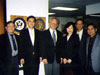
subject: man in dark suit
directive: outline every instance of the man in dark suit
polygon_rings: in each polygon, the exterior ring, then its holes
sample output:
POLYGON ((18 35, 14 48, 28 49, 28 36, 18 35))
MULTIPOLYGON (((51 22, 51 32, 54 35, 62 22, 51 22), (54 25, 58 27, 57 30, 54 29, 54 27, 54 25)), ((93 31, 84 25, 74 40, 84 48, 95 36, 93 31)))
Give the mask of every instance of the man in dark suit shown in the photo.
POLYGON ((25 75, 38 75, 39 60, 39 38, 40 34, 39 36, 40 32, 39 30, 38 32, 38 30, 34 28, 36 20, 37 19, 33 16, 29 16, 27 19, 27 22, 28 28, 22 31, 21 31, 20 35, 21 45, 20 55, 21 61, 20 59, 21 64, 24 64, 25 75), (25 65, 24 63, 25 60, 25 65))
POLYGON ((87 65, 88 75, 100 75, 100 35, 98 35, 97 30, 97 29, 96 25, 92 24, 89 24, 88 26, 88 30, 87 31, 90 37, 87 38, 86 49, 87 63, 87 65))
POLYGON ((5 56, 5 50, 4 49, 5 47, 3 38, 5 37, 1 34, 0 37, 0 75, 7 75, 5 73, 6 63, 6 59, 4 58, 5 56))
POLYGON ((81 71, 82 75, 84 75, 86 71, 85 72, 86 68, 85 70, 86 57, 86 41, 88 36, 87 32, 84 28, 84 20, 80 18, 76 20, 75 25, 76 23, 77 34, 79 35, 80 45, 79 56, 80 54, 80 60, 82 72, 81 71))
POLYGON ((18 75, 18 54, 19 46, 18 41, 19 37, 18 36, 14 34, 15 28, 14 23, 12 21, 8 21, 10 22, 7 22, 6 27, 5 26, 6 30, 5 34, 1 35, 2 42, 3 48, 2 47, 3 51, 4 56, 3 54, 4 60, 4 62, 7 67, 4 68, 7 68, 7 75, 18 75))
POLYGON ((43 38, 42 46, 41 50, 42 48, 42 58, 45 65, 45 69, 46 75, 59 75, 60 73, 60 64, 59 66, 61 59, 61 50, 63 50, 62 45, 63 45, 62 42, 62 33, 56 29, 58 26, 59 22, 57 18, 51 18, 50 23, 50 28, 47 30, 41 33, 43 34, 42 37, 43 35, 42 39, 43 38))

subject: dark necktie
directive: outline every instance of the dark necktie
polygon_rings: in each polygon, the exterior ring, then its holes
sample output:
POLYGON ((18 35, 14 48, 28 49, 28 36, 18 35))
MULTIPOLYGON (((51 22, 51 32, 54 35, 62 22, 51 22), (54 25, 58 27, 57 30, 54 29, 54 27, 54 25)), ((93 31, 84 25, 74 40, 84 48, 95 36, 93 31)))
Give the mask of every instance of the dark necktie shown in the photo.
POLYGON ((56 38, 55 31, 53 31, 53 38, 54 46, 56 46, 56 38))
POLYGON ((12 34, 11 37, 13 44, 14 49, 16 52, 17 48, 16 43, 14 38, 12 34))

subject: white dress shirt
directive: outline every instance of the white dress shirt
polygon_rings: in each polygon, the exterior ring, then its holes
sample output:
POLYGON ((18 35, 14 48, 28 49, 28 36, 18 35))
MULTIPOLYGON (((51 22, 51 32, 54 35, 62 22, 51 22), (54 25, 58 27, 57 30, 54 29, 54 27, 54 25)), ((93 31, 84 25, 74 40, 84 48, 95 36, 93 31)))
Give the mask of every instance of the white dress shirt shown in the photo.
POLYGON ((70 36, 67 36, 67 42, 70 38, 70 36))
POLYGON ((30 37, 31 39, 32 44, 34 47, 35 37, 35 33, 34 28, 32 29, 28 28, 30 37))
POLYGON ((15 41, 17 48, 17 50, 14 50, 13 42, 11 37, 9 33, 8 32, 8 36, 10 43, 12 51, 12 56, 16 56, 18 53, 18 47, 16 38, 14 34, 13 33, 13 37, 15 41))
POLYGON ((79 36, 80 41, 81 41, 83 32, 83 28, 81 31, 77 32, 77 33, 79 36))

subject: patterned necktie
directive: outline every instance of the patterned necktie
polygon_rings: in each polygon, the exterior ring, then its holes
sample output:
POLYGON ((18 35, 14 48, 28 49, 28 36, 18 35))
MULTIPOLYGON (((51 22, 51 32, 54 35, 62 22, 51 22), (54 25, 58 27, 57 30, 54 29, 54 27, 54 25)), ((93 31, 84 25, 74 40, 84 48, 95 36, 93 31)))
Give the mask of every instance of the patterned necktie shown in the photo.
POLYGON ((56 38, 55 31, 53 31, 53 38, 54 46, 56 46, 56 38))
POLYGON ((16 52, 17 48, 16 43, 14 38, 12 34, 11 36, 12 40, 14 49, 16 52))

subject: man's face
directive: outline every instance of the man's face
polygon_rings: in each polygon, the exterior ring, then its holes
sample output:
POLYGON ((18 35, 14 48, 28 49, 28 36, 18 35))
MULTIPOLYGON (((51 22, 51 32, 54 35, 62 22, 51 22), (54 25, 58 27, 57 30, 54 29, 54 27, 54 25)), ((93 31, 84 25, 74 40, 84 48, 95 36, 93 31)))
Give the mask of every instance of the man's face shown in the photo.
POLYGON ((27 23, 29 28, 33 28, 35 24, 35 22, 34 18, 30 18, 27 23))
POLYGON ((13 23, 9 23, 6 27, 6 29, 9 34, 13 34, 15 30, 15 27, 13 23))
POLYGON ((97 29, 96 29, 91 25, 89 26, 88 27, 88 31, 87 29, 88 34, 92 37, 96 35, 97 29))
POLYGON ((50 28, 54 30, 58 27, 58 23, 56 19, 52 19, 50 22, 50 28))
POLYGON ((82 21, 80 20, 78 20, 76 24, 76 27, 78 31, 82 30, 84 25, 82 21))

